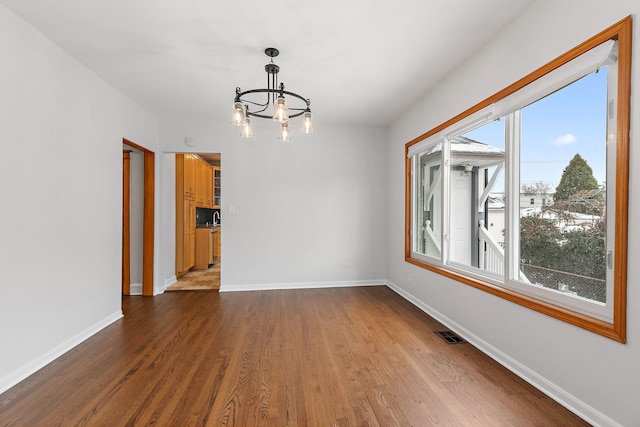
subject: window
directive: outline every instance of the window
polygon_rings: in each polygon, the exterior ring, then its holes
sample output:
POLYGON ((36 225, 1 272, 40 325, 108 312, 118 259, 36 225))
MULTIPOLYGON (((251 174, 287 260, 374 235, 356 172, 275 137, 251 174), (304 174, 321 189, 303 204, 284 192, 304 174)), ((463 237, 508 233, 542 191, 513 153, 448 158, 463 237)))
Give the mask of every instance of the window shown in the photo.
POLYGON ((509 300, 625 343, 629 122, 630 90, 631 20, 630 16, 502 91, 407 144, 407 212, 405 260, 509 300))

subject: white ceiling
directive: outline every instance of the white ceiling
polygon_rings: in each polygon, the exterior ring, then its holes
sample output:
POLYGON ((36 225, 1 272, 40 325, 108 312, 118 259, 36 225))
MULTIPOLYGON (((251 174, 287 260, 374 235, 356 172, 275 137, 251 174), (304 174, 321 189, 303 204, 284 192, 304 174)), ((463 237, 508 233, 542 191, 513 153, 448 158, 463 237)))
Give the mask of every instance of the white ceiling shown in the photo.
POLYGON ((277 47, 281 52, 274 62, 280 66, 280 79, 289 90, 309 98, 316 123, 386 125, 493 36, 533 0, 404 0, 372 2, 368 0, 323 0, 319 1, 267 0, 224 1, 200 0, 0 0, 4 4, 138 104, 159 117, 198 118, 229 120, 236 86, 245 90, 266 86, 264 66, 269 60, 264 54, 265 47, 277 47))

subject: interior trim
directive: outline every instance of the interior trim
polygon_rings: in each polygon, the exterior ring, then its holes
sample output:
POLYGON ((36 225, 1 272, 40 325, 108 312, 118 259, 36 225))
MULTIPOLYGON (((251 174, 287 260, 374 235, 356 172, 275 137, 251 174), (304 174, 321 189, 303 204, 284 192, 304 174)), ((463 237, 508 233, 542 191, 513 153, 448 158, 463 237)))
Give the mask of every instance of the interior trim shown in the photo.
POLYGON ((155 227, 154 223, 155 213, 155 153, 129 140, 123 138, 123 144, 137 149, 143 152, 144 156, 144 160, 143 209, 143 271, 142 294, 145 296, 154 296, 154 235, 155 227))

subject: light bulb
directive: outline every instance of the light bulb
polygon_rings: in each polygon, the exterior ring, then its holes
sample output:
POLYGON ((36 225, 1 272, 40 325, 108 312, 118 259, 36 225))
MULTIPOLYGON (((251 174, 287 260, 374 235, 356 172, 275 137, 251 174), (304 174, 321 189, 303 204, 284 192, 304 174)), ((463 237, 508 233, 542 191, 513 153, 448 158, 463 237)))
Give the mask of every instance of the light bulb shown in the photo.
POLYGON ((307 134, 312 133, 314 132, 313 125, 311 117, 311 113, 310 111, 306 111, 303 116, 302 128, 302 132, 307 134))
POLYGON ((245 138, 249 138, 253 137, 253 134, 252 129, 250 125, 250 120, 248 116, 244 118, 244 124, 243 124, 241 136, 245 138))
POLYGON ((288 128, 288 124, 287 122, 283 122, 282 125, 280 137, 278 139, 282 140, 283 141, 290 141, 291 139, 290 133, 288 128))
POLYGON ((245 110, 241 102, 235 102, 234 105, 234 112, 232 120, 232 123, 237 126, 242 126, 244 122, 245 118, 245 110))
POLYGON ((289 120, 289 112, 285 102, 285 98, 281 95, 277 98, 277 101, 274 107, 274 114, 273 119, 279 122, 283 123, 289 120))

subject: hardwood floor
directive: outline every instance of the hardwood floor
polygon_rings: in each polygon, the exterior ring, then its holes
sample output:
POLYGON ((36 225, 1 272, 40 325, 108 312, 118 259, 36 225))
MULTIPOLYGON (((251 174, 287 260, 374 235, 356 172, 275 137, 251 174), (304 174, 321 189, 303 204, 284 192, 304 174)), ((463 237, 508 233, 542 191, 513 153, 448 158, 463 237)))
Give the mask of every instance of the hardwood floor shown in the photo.
POLYGON ((387 288, 375 287, 225 293, 188 291, 167 293, 153 298, 124 297, 125 317, 0 396, 0 426, 90 425, 95 426, 151 425, 274 426, 569 426, 589 425, 468 344, 447 344, 433 333, 445 328, 387 288))

